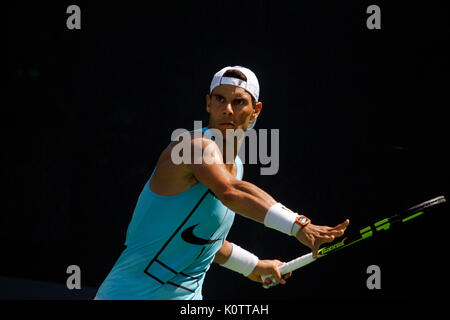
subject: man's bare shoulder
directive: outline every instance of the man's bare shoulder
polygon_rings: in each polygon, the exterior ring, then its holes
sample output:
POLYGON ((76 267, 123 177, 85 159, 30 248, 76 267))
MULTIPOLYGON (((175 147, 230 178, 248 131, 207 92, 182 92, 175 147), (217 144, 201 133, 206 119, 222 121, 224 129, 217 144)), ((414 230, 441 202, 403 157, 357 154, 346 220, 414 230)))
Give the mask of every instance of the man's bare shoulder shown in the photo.
POLYGON ((222 159, 220 150, 216 143, 208 137, 203 135, 199 136, 191 132, 187 132, 167 146, 161 153, 158 159, 157 164, 160 173, 167 170, 179 172, 183 175, 187 172, 189 172, 192 165, 199 164, 210 164, 213 160, 217 163, 221 163, 222 159), (189 154, 185 154, 186 151, 189 154))
MULTIPOLYGON (((184 156, 184 151, 181 145, 182 143, 187 144, 187 147, 191 149, 191 154, 194 154, 193 149, 193 145, 200 143, 200 145, 204 145, 203 138, 194 137, 193 133, 186 133, 183 138, 174 141, 165 148, 161 153, 158 159, 155 172, 150 185, 151 189, 155 192, 161 195, 173 195, 186 190, 194 185, 198 182, 192 173, 189 163, 194 158, 190 157, 191 160, 180 163, 177 158, 184 156)), ((209 144, 205 141, 205 147, 209 144)))
MULTIPOLYGON (((201 135, 191 132, 187 132, 176 137, 176 140, 164 149, 160 157, 160 161, 169 162, 174 165, 179 166, 183 166, 189 167, 194 164, 204 164, 204 162, 209 163, 207 157, 216 156, 221 155, 220 149, 212 139, 205 135, 201 135)), ((215 160, 220 161, 221 157, 219 157, 215 160)))

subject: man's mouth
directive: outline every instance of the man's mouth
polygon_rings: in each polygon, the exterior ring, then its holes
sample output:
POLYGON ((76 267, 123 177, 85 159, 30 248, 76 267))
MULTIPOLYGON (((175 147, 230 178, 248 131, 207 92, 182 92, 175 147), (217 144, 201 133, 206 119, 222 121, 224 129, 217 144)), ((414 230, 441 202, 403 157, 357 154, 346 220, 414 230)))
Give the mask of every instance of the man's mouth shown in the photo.
POLYGON ((219 125, 228 126, 234 126, 234 123, 230 121, 226 121, 224 122, 220 122, 219 125))

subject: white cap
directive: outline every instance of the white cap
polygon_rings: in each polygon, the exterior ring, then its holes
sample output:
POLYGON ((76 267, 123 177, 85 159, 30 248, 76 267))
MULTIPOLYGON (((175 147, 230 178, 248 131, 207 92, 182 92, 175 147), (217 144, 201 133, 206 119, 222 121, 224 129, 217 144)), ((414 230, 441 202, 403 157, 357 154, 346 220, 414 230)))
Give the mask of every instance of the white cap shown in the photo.
MULTIPOLYGON (((238 66, 229 66, 222 69, 215 74, 211 82, 210 89, 210 95, 214 88, 220 85, 224 84, 228 84, 240 87, 246 90, 252 95, 256 102, 258 102, 259 94, 259 83, 257 78, 255 74, 249 69, 244 67, 238 66), (223 77, 224 73, 229 70, 238 70, 243 73, 246 77, 248 81, 245 81, 231 77, 223 77)), ((256 119, 251 119, 247 129, 251 129, 255 125, 256 119)))

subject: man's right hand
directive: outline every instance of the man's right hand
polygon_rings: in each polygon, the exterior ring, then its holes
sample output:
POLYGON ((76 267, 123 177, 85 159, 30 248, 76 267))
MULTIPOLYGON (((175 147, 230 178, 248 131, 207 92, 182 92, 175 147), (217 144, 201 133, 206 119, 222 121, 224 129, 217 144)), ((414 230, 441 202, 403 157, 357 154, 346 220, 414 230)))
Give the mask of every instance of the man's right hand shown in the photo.
POLYGON ((303 244, 311 249, 313 254, 313 258, 317 258, 317 254, 320 247, 323 243, 328 243, 333 241, 337 237, 341 237, 344 233, 349 223, 348 219, 334 227, 322 226, 315 225, 310 223, 304 227, 296 234, 296 238, 303 244))

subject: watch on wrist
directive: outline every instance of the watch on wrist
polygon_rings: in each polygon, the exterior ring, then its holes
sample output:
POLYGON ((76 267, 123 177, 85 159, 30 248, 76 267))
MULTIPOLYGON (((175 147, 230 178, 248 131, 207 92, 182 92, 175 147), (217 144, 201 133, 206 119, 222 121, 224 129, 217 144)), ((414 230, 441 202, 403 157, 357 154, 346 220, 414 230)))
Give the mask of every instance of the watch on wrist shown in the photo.
POLYGON ((304 227, 310 223, 311 221, 310 219, 303 215, 298 215, 293 226, 291 231, 293 236, 296 236, 299 231, 304 227))
POLYGON ((310 219, 303 215, 299 215, 296 219, 295 223, 299 225, 301 227, 303 227, 309 224, 311 221, 310 219))

